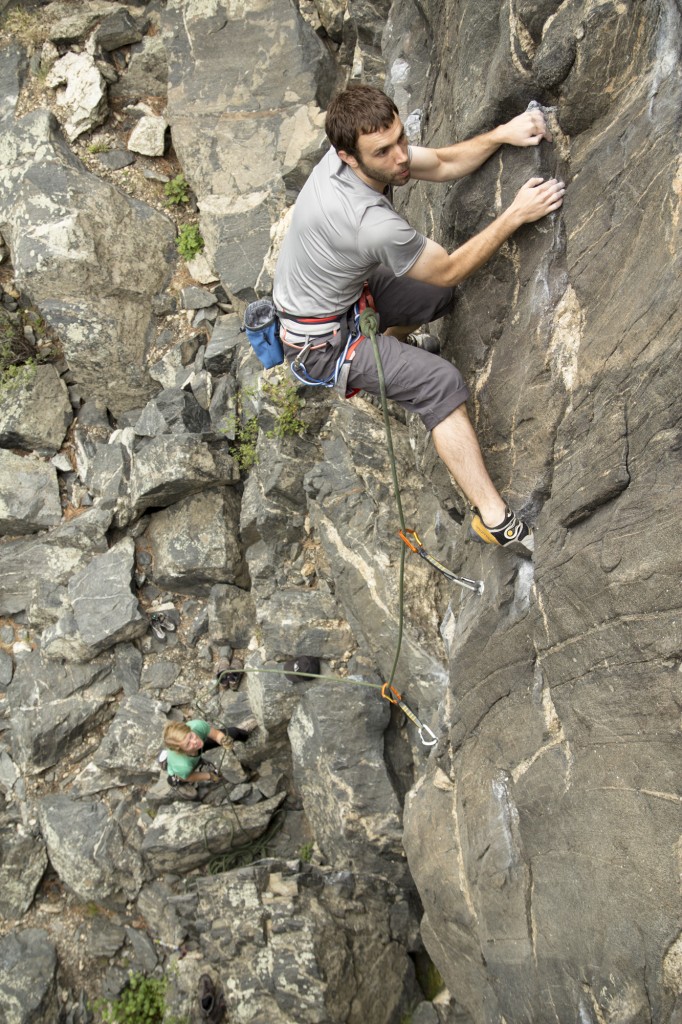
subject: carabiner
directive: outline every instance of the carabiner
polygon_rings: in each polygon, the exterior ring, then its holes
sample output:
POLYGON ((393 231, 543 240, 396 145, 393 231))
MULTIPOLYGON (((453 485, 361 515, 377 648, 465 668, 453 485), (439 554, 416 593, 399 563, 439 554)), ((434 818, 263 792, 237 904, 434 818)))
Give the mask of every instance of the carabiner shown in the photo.
POLYGON ((418 717, 407 704, 397 690, 387 682, 383 684, 381 692, 382 696, 391 703, 399 706, 408 719, 413 722, 418 731, 419 737, 423 745, 429 747, 437 744, 437 738, 429 727, 420 721, 418 717), (424 738, 426 732, 431 738, 424 738), (389 690, 394 696, 389 695, 389 690))
POLYGON ((412 552, 416 553, 434 568, 452 582, 479 595, 485 590, 483 581, 458 576, 440 562, 425 549, 416 531, 411 528, 404 531, 399 531, 398 535, 412 552), (414 542, 409 539, 407 535, 411 535, 414 542))

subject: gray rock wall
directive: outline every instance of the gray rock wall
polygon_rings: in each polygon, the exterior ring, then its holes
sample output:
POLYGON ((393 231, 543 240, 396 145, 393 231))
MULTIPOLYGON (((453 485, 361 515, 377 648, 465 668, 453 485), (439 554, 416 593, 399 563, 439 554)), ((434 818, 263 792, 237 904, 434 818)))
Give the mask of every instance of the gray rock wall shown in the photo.
POLYGON ((40 25, 3 21, 0 69, 0 327, 21 335, 40 362, 2 394, 0 418, 0 811, 3 947, 0 1000, 11 1022, 90 1024, 87 1001, 120 993, 129 969, 169 976, 169 1012, 194 1019, 199 977, 207 971, 224 993, 230 1019, 264 1024, 545 1024, 674 1024, 682 1013, 679 835, 680 559, 675 530, 680 493, 679 418, 680 11, 672 1, 310 3, 179 0, 141 5, 55 2, 39 5, 40 25), (472 178, 452 186, 409 185, 398 204, 414 224, 451 249, 485 225, 531 175, 561 175, 569 185, 561 213, 519 232, 487 266, 458 288, 454 313, 437 328, 445 355, 462 369, 472 389, 470 411, 498 488, 536 524, 533 562, 472 544, 457 519, 464 506, 418 423, 392 409, 392 428, 406 519, 445 566, 486 583, 482 597, 461 590, 407 554, 405 620, 395 683, 439 742, 425 749, 413 724, 378 695, 393 666, 398 633, 400 544, 381 415, 373 403, 303 392, 302 431, 279 437, 284 389, 276 370, 263 375, 238 332, 242 301, 268 288, 289 205, 323 147, 323 110, 334 87, 350 75, 383 84, 396 98, 413 141, 439 146, 487 129, 538 101, 546 111, 555 141, 531 150, 500 151, 472 178), (221 784, 174 791, 156 762, 162 724, 171 715, 254 729, 247 743, 210 754, 221 784), (171 247, 175 230, 196 221, 206 240, 205 260, 185 266, 171 247), (134 130, 149 120, 171 126, 156 157, 138 153, 134 130), (283 662, 301 654, 320 658, 322 679, 290 677, 283 662), (190 188, 187 205, 164 207, 163 182, 183 171, 190 188), (446 984, 438 996, 421 969, 429 954, 446 984), (77 64, 89 73, 78 93, 76 80, 58 76, 77 64), (216 670, 246 666, 221 686, 216 670))
POLYGON ((473 410, 493 477, 512 501, 536 517, 537 547, 531 568, 472 550, 466 560, 487 578, 476 622, 460 620, 447 637, 451 680, 442 720, 449 741, 409 799, 404 833, 409 862, 425 906, 424 938, 445 979, 476 1020, 530 1021, 551 1019, 669 1020, 677 998, 663 965, 681 924, 662 908, 675 906, 679 825, 677 710, 680 587, 678 551, 663 538, 679 495, 679 436, 672 400, 680 353, 678 212, 680 69, 671 58, 672 39, 680 40, 679 12, 674 4, 604 4, 521 9, 518 5, 477 4, 453 22, 450 7, 435 9, 429 19, 436 50, 423 141, 437 146, 457 134, 485 129, 532 98, 551 108, 554 146, 495 156, 474 180, 447 191, 413 189, 404 206, 413 219, 451 245, 485 223, 495 205, 535 172, 564 176, 569 184, 564 208, 548 222, 524 229, 459 292, 455 314, 444 332, 448 351, 473 383, 473 410), (443 852, 455 849, 448 866, 443 900, 443 852), (451 786, 437 788, 443 767, 451 786))

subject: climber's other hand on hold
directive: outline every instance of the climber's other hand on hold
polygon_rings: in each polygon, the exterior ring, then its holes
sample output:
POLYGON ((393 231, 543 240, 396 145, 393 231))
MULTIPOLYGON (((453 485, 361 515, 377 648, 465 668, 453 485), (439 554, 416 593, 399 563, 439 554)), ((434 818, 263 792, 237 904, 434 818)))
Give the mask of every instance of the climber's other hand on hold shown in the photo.
POLYGON ((538 107, 526 111, 501 126, 497 129, 501 137, 501 142, 520 147, 537 146, 543 139, 549 142, 553 139, 548 129, 543 112, 538 107))

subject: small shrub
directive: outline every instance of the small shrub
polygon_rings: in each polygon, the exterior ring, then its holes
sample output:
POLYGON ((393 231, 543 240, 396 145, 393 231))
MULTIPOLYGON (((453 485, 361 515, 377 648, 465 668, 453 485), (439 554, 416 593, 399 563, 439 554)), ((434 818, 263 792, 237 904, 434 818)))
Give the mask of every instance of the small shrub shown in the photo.
POLYGON ((93 1008, 103 1024, 163 1024, 164 1020, 169 1024, 188 1024, 176 1017, 165 1017, 166 1010, 165 995, 168 982, 166 978, 158 978, 148 977, 140 973, 129 972, 129 979, 126 986, 118 997, 112 1001, 101 999, 96 1001, 93 1008))
POLYGON ((87 149, 88 153, 93 154, 109 152, 110 148, 109 144, 103 141, 93 141, 92 143, 88 144, 87 149))
POLYGON ((19 332, 7 321, 0 321, 0 396, 8 393, 28 384, 35 375, 37 362, 34 355, 29 354, 30 350, 19 332))
POLYGON ((267 436, 283 439, 292 436, 302 436, 306 428, 306 424, 299 416, 304 404, 298 393, 297 387, 288 381, 280 379, 276 382, 265 381, 263 385, 263 393, 275 406, 277 411, 274 427, 269 431, 267 436))
POLYGON ((237 424, 233 451, 233 455, 240 468, 245 471, 250 469, 258 463, 257 442, 259 430, 258 419, 254 416, 241 423, 237 424))
POLYGON ((189 185, 183 173, 182 172, 164 185, 164 192, 167 199, 167 205, 171 206, 174 205, 185 204, 189 202, 189 185))
POLYGON ((299 857, 302 862, 308 863, 311 861, 314 847, 312 843, 306 843, 301 846, 299 853, 299 857))
POLYGON ((192 259, 204 250, 204 241, 197 224, 187 224, 180 228, 176 242, 176 247, 180 256, 187 261, 192 259))

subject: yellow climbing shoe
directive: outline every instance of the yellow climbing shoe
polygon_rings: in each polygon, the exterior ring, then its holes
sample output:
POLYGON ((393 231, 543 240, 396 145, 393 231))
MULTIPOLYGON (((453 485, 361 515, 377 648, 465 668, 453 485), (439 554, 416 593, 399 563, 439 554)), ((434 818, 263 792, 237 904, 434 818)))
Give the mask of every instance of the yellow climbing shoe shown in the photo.
POLYGON ((485 524, 477 510, 472 518, 470 530, 473 536, 477 541, 509 548, 522 554, 529 555, 534 552, 534 538, 532 529, 517 517, 509 508, 505 506, 505 517, 500 524, 494 527, 490 527, 485 524))

